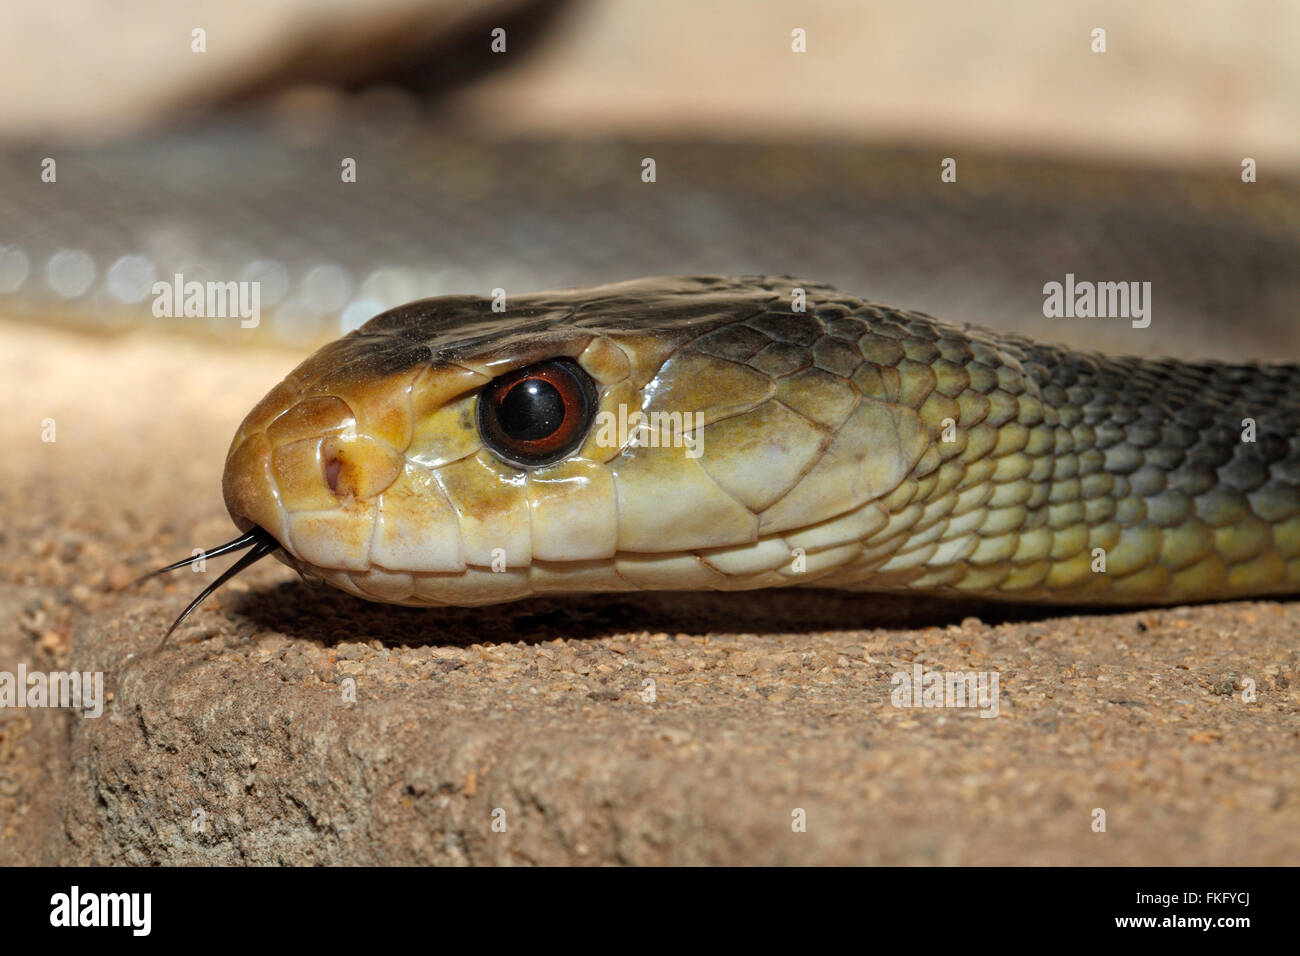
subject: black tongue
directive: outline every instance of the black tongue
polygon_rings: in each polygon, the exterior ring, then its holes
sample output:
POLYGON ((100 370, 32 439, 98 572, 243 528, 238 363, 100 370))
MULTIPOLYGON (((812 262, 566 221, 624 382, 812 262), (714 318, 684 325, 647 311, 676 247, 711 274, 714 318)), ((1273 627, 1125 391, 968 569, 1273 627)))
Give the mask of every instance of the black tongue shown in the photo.
MULTIPOLYGON (((214 581, 202 590, 198 596, 189 604, 170 626, 159 645, 158 649, 162 648, 175 630, 208 596, 229 580, 279 547, 278 542, 261 528, 256 528, 248 534, 258 533, 252 542, 252 548, 214 581)), ((234 550, 226 546, 221 546, 227 550, 234 550)), ((209 555, 217 553, 209 551, 209 555)))
POLYGON ((273 540, 268 533, 258 526, 254 527, 240 536, 213 549, 205 550, 202 555, 193 555, 175 562, 162 568, 149 572, 135 579, 133 584, 137 584, 152 577, 185 567, 190 564, 199 557, 207 558, 220 556, 231 552, 245 549, 265 540, 273 540))

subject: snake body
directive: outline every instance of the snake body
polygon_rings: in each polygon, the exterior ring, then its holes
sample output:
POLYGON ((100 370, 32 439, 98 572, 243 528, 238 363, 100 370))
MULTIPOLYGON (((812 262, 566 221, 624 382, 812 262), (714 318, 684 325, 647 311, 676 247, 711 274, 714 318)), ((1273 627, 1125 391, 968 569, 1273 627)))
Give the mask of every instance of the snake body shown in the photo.
POLYGON ((557 592, 810 586, 1077 604, 1157 604, 1300 591, 1300 366, 1116 358, 1046 345, 877 304, 820 284, 789 278, 671 277, 493 300, 448 295, 395 308, 313 354, 251 410, 230 447, 222 486, 229 512, 243 530, 258 526, 277 540, 282 561, 365 599, 409 605, 473 605, 557 592), (561 460, 531 468, 504 459, 484 443, 479 405, 489 384, 523 367, 560 358, 574 362, 593 383, 598 422, 642 414, 626 432, 592 425, 561 460))

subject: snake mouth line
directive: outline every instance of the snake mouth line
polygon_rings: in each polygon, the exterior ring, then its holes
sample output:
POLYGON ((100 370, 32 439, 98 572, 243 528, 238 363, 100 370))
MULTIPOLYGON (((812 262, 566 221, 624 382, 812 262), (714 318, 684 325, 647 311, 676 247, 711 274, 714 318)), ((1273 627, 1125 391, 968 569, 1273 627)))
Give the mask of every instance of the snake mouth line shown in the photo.
POLYGON ((142 576, 136 583, 189 565, 198 557, 208 558, 248 549, 237 561, 197 595, 174 621, 163 636, 159 648, 165 645, 170 636, 206 598, 228 581, 258 561, 280 548, 279 542, 262 527, 254 525, 251 529, 238 537, 209 550, 203 551, 201 555, 185 558, 142 576))

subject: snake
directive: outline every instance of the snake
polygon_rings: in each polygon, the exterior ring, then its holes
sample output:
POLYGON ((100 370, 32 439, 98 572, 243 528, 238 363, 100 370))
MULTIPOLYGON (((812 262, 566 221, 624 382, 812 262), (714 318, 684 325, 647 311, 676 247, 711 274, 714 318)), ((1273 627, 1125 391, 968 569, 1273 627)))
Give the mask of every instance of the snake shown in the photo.
POLYGON ((222 497, 241 535, 207 554, 246 552, 186 608, 173 630, 210 592, 254 562, 270 554, 304 575, 370 601, 412 606, 482 605, 550 594, 706 589, 728 591, 797 586, 1060 605, 1146 606, 1287 594, 1300 586, 1300 364, 1115 358, 892 307, 813 281, 781 276, 671 276, 512 296, 443 295, 393 308, 312 354, 256 404, 238 428, 225 461, 222 497))

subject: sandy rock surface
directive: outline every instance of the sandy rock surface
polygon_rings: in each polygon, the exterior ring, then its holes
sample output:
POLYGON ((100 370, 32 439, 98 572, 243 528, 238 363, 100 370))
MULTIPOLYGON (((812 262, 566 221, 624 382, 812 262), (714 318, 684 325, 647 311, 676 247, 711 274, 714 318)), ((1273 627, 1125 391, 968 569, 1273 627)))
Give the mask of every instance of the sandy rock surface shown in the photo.
POLYGON ((0 669, 103 671, 107 702, 99 719, 55 709, 0 709, 0 863, 596 863, 1285 864, 1300 853, 1300 603, 1263 601, 1123 613, 1069 615, 809 591, 727 595, 660 594, 544 600, 475 610, 425 611, 374 606, 302 584, 285 568, 264 562, 202 607, 161 652, 155 649, 169 621, 225 561, 130 588, 134 574, 232 536, 219 494, 221 460, 240 417, 300 356, 141 337, 106 339, 0 324, 0 375, 5 383, 0 482, 0 669), (892 676, 924 669, 999 672, 999 714, 891 706, 892 676), (45 419, 55 420, 56 441, 41 441, 45 419), (1096 808, 1106 811, 1106 832, 1093 832, 1096 808))

